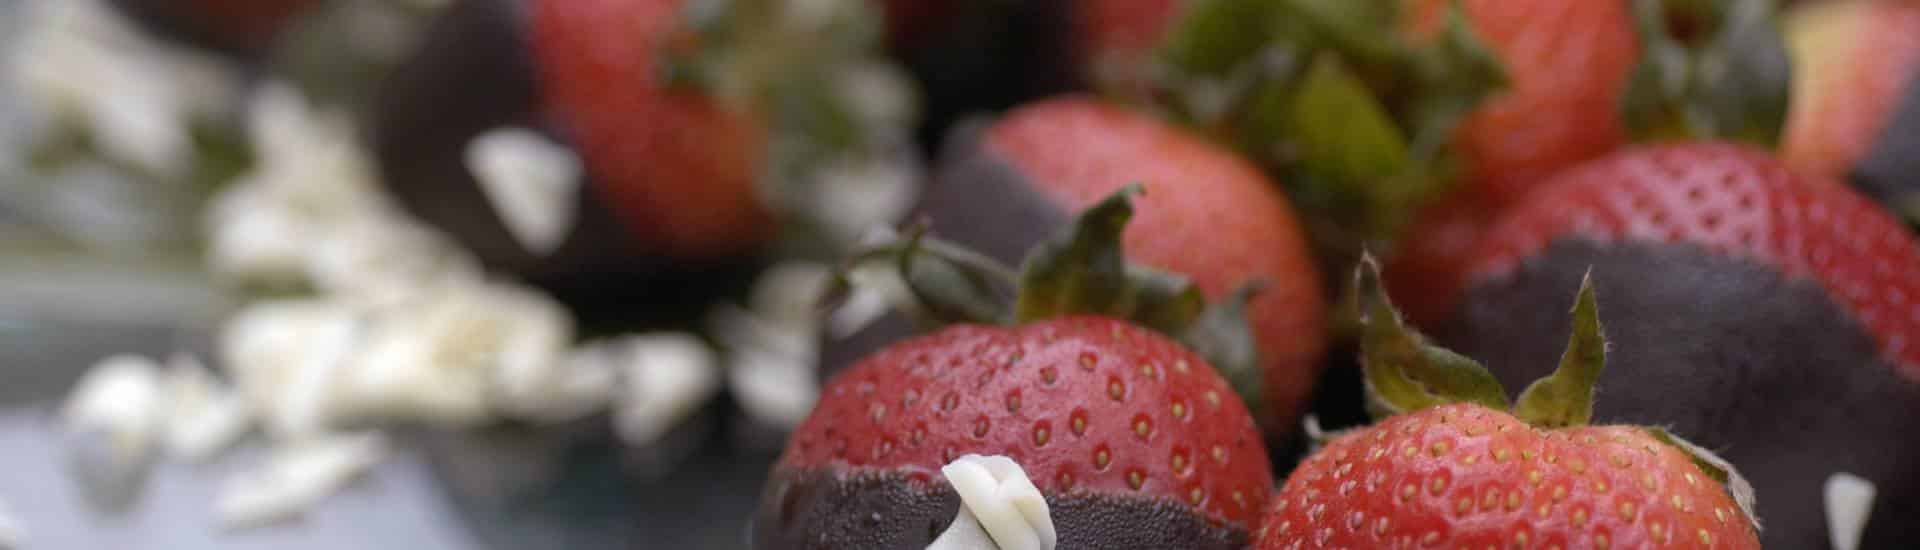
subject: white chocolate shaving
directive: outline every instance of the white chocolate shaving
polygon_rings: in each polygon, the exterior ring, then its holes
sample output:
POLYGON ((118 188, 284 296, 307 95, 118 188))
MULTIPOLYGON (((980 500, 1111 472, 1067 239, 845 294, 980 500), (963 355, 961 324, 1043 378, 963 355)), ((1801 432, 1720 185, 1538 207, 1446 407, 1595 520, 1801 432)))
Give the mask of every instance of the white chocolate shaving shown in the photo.
POLYGON ((1053 550, 1057 543, 1057 536, 1044 498, 1016 462, 1004 456, 966 455, 942 468, 942 472, 961 499, 961 514, 945 534, 929 546, 929 550, 958 550, 964 548, 979 548, 976 537, 952 531, 969 529, 969 522, 963 521, 970 515, 991 538, 997 550, 1053 550))
POLYGON ((548 255, 561 245, 575 221, 576 200, 581 184, 581 161, 571 150, 533 131, 521 128, 506 127, 492 130, 469 141, 465 153, 466 166, 510 233, 523 247, 537 255, 548 255))
POLYGON ((339 374, 358 345, 364 322, 364 313, 342 302, 320 299, 256 302, 227 320, 219 336, 219 351, 223 367, 272 436, 294 438, 324 432, 340 419, 339 374))
POLYGON ((230 528, 246 528, 296 517, 379 462, 388 451, 384 436, 376 433, 355 434, 318 436, 287 444, 272 450, 266 460, 255 469, 238 473, 226 481, 216 498, 216 512, 222 524, 230 528))
POLYGON ((164 438, 165 446, 170 456, 191 462, 203 462, 238 439, 250 427, 251 413, 244 399, 212 375, 198 359, 188 354, 178 354, 169 361, 164 382, 168 410, 164 438))
POLYGON ((1871 481, 1849 473, 1839 472, 1831 475, 1826 481, 1824 487, 1824 498, 1831 545, 1834 550, 1856 550, 1859 546, 1864 529, 1870 517, 1877 490, 1871 481))
POLYGON ((719 389, 720 379, 714 351, 692 334, 672 333, 655 333, 624 337, 617 340, 593 344, 580 351, 584 356, 580 360, 606 362, 620 374, 621 382, 614 397, 612 417, 617 435, 631 445, 644 445, 657 441, 681 421, 696 412, 719 389))
POLYGON ((62 416, 63 428, 70 439, 69 453, 79 481, 99 503, 116 506, 123 504, 136 492, 155 454, 164 411, 158 364, 144 357, 121 355, 103 359, 82 377, 63 407, 62 416))

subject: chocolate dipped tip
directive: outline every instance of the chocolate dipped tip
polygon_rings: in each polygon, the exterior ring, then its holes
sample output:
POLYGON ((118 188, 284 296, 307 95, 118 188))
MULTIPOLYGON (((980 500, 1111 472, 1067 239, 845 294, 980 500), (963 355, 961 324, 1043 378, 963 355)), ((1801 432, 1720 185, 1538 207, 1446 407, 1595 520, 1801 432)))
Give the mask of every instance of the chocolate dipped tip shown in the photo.
MULTIPOLYGON (((829 468, 780 468, 770 477, 752 526, 752 547, 761 550, 822 550, 855 548, 877 550, 922 550, 945 530, 959 511, 960 499, 951 487, 931 474, 917 475, 898 470, 845 472, 829 468)), ((1246 527, 1217 524, 1183 503, 1136 496, 1043 491, 1058 535, 1058 548, 1093 548, 1115 550, 1232 550, 1246 547, 1250 539, 1246 527)))

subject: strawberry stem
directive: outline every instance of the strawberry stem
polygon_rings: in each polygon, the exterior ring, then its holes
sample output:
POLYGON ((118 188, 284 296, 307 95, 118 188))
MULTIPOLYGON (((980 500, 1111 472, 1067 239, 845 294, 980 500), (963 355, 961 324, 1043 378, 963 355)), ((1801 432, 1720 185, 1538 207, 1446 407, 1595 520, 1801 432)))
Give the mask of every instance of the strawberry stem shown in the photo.
POLYGON ((1595 384, 1605 366, 1607 345, 1597 313, 1597 304, 1590 271, 1584 278, 1572 312, 1573 326, 1568 345, 1554 373, 1533 383, 1522 392, 1514 411, 1515 416, 1532 425, 1545 428, 1555 428, 1586 425, 1592 420, 1595 384))
POLYGON ((1406 324, 1387 296, 1381 284, 1378 263, 1369 255, 1364 255, 1357 270, 1356 287, 1359 291, 1362 323, 1361 358, 1371 411, 1377 416, 1389 416, 1449 403, 1470 402, 1505 411, 1509 406, 1504 389, 1486 368, 1471 359, 1427 342, 1424 336, 1406 324))

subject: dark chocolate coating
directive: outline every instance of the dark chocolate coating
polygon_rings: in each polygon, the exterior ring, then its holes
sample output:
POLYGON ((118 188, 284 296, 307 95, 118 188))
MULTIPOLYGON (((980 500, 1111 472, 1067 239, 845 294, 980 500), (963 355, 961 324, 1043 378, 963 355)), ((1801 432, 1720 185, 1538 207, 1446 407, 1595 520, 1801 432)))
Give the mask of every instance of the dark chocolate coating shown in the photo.
POLYGON ((183 0, 108 0, 108 3, 133 20, 162 37, 178 42, 242 58, 255 58, 269 45, 271 36, 282 29, 266 29, 246 31, 216 28, 205 18, 192 13, 196 8, 194 3, 183 0))
POLYGON ((1084 88, 1070 40, 1074 34, 1068 14, 1071 2, 1060 0, 1024 0, 1016 2, 983 2, 971 0, 919 0, 954 3, 955 16, 920 36, 900 37, 892 48, 924 93, 925 121, 917 138, 930 149, 946 137, 948 129, 966 117, 989 111, 999 111, 1039 98, 1084 88))
MULTIPOLYGON (((939 536, 958 513, 959 498, 943 480, 914 483, 905 474, 870 472, 844 474, 818 470, 776 470, 765 491, 753 527, 753 548, 760 550, 921 550, 939 536)), ((1232 550, 1245 548, 1249 541, 1246 529, 1213 525, 1191 508, 1175 502, 1147 498, 1071 493, 1047 496, 1050 516, 1056 529, 1059 549, 1144 550, 1186 549, 1197 550, 1232 550)))
MULTIPOLYGON (((1867 156, 1854 167, 1849 178, 1856 187, 1885 204, 1896 205, 1904 203, 1920 204, 1920 70, 1909 77, 1905 95, 1892 119, 1884 129, 1867 156)), ((1907 216, 1920 216, 1920 212, 1908 212, 1907 216)))
POLYGON ((1768 548, 1826 549, 1828 540, 1823 501, 1823 483, 1834 472, 1848 472, 1876 482, 1879 494, 1861 548, 1920 548, 1920 441, 1920 385, 1903 377, 1878 356, 1877 343, 1812 280, 1790 278, 1757 262, 1715 255, 1693 245, 1637 243, 1604 245, 1562 238, 1506 276, 1475 282, 1443 339, 1458 351, 1484 361, 1508 388, 1517 390, 1554 369, 1570 331, 1569 310, 1583 275, 1591 265, 1603 327, 1611 345, 1597 397, 1595 422, 1661 425, 1731 461, 1756 486, 1763 541, 1768 548))
POLYGON ((370 137, 386 187, 409 212, 447 233, 490 269, 513 274, 549 291, 574 308, 620 310, 713 295, 697 289, 736 287, 751 271, 752 259, 740 259, 737 265, 686 265, 645 253, 629 236, 591 182, 582 182, 576 201, 576 222, 560 246, 546 257, 527 252, 510 233, 465 164, 465 148, 474 137, 503 126, 531 128, 565 142, 564 134, 541 109, 534 65, 525 32, 525 5, 519 0, 461 0, 433 23, 419 50, 394 73, 379 99, 370 137))

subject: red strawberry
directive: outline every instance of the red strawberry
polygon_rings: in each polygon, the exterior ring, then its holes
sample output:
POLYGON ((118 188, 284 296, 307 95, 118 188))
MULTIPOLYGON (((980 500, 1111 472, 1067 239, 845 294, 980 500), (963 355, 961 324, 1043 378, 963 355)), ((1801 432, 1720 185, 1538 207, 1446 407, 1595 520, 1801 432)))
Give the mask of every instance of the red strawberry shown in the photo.
POLYGON ((1695 143, 1630 149, 1565 172, 1501 218, 1474 256, 1472 276, 1446 335, 1509 381, 1525 379, 1558 352, 1547 344, 1565 317, 1533 306, 1570 288, 1591 267, 1618 323, 1616 364, 1600 382, 1617 394, 1596 411, 1602 420, 1671 425, 1747 466, 1759 480, 1769 545, 1813 548, 1826 538, 1819 508, 1822 479, 1834 472, 1851 472, 1880 484, 1882 496, 1862 547, 1904 547, 1920 541, 1920 531, 1897 519, 1920 508, 1920 486, 1908 474, 1920 451, 1910 435, 1920 428, 1920 289, 1920 245, 1886 211, 1842 186, 1811 183, 1762 151, 1738 145, 1695 143))
MULTIPOLYGON (((495 270, 517 274, 548 288, 623 293, 666 271, 708 271, 749 262, 768 238, 788 227, 805 227, 820 235, 832 216, 810 203, 828 171, 853 162, 898 159, 907 139, 911 97, 894 97, 891 72, 879 59, 878 16, 866 12, 864 0, 812 2, 815 12, 797 13, 802 4, 741 0, 471 0, 451 5, 432 27, 419 50, 389 80, 378 107, 373 140, 387 186, 411 212, 446 231, 495 270), (550 248, 522 243, 469 168, 469 145, 486 132, 518 128, 532 129, 571 147, 585 168, 572 207, 577 216, 550 248)), ((830 249, 840 243, 796 243, 830 249)))
POLYGON ((1135 261, 1190 277, 1209 297, 1222 298, 1244 281, 1263 280, 1266 288, 1252 301, 1249 315, 1260 345, 1265 415, 1271 426, 1290 428, 1315 381, 1324 344, 1325 318, 1320 279, 1288 201, 1257 168, 1227 150, 1177 128, 1122 108, 1080 96, 1046 101, 1019 108, 984 127, 960 130, 951 138, 936 178, 925 194, 921 208, 947 237, 1005 261, 1015 261, 1034 243, 1125 184, 1144 181, 1147 191, 1138 201, 1139 219, 1125 232, 1125 253, 1135 261))
MULTIPOLYGON (((1469 178, 1496 205, 1508 204, 1522 197, 1544 177, 1570 165, 1602 155, 1623 143, 1626 135, 1617 110, 1639 51, 1627 2, 1596 2, 1585 0, 1541 0, 1521 2, 1498 0, 1467 0, 1459 3, 1477 34, 1495 51, 1508 78, 1508 88, 1474 110, 1460 128, 1455 142, 1468 163, 1469 178)), ((1439 25, 1447 0, 1410 0, 1414 32, 1433 32, 1439 25)))
POLYGON ((1920 4, 1900 1, 1853 0, 1810 4, 1793 9, 1783 24, 1794 62, 1793 104, 1781 147, 1783 159, 1792 167, 1823 178, 1817 182, 1839 181, 1867 156, 1889 126, 1897 109, 1906 100, 1911 83, 1920 70, 1920 4))
POLYGON ((1256 548, 1583 548, 1759 548, 1745 485, 1725 462, 1661 430, 1635 426, 1589 426, 1595 383, 1607 358, 1591 284, 1583 285, 1574 313, 1575 329, 1558 371, 1526 388, 1510 415, 1504 390, 1473 361, 1427 345, 1404 326, 1378 289, 1377 274, 1363 270, 1361 286, 1368 294, 1363 358, 1372 401, 1391 416, 1377 424, 1337 436, 1302 463, 1286 481, 1262 525, 1256 548))
POLYGON ((251 53, 263 49, 298 16, 322 2, 314 0, 110 0, 125 12, 164 31, 191 42, 226 50, 251 53))
POLYGON ((1018 299, 1009 309, 975 293, 971 276, 955 276, 986 261, 916 237, 883 252, 897 255, 902 275, 921 297, 919 310, 931 318, 953 320, 975 316, 1007 322, 1009 327, 968 322, 894 344, 857 361, 828 384, 813 412, 796 430, 772 475, 755 523, 756 548, 924 548, 955 516, 957 496, 936 474, 940 467, 967 454, 1004 455, 1019 463, 1047 499, 1062 548, 1242 548, 1273 484, 1265 450, 1251 415, 1208 359, 1145 325, 1185 337, 1189 343, 1219 352, 1191 331, 1222 329, 1243 349, 1252 346, 1244 321, 1232 322, 1237 305, 1194 318, 1199 293, 1181 279, 1123 263, 1118 240, 1131 213, 1128 190, 1091 209, 1058 238, 1040 247, 1025 263, 1018 299))
POLYGON ((685 0, 546 0, 529 6, 530 40, 544 97, 573 133, 592 176, 606 185, 614 206, 641 241, 674 256, 707 257, 737 253, 755 245, 769 234, 771 219, 755 192, 755 182, 763 167, 767 135, 765 126, 706 94, 673 89, 664 81, 667 56, 694 38, 683 15, 685 0))
POLYGON ((1613 548, 1761 548, 1752 526, 1727 492, 1685 452, 1634 426, 1589 426, 1543 431, 1505 412, 1461 402, 1393 417, 1366 429, 1339 437, 1299 465, 1276 498, 1256 548, 1268 550, 1303 547, 1394 548, 1434 547, 1613 548))
MULTIPOLYGON (((1699 3, 1647 1, 1643 2, 1583 2, 1555 8, 1552 3, 1466 2, 1478 30, 1498 50, 1512 80, 1511 90, 1477 109, 1464 124, 1454 146, 1466 153, 1469 179, 1454 199, 1422 211, 1399 245, 1391 274, 1398 288, 1416 289, 1428 276, 1456 286, 1469 267, 1460 243, 1478 241, 1501 211, 1522 201, 1557 172, 1623 145, 1628 129, 1644 140, 1680 137, 1736 139, 1772 144, 1784 123, 1788 97, 1787 58, 1769 6, 1755 2, 1699 3), (1590 10, 1584 18, 1558 15, 1568 9, 1590 10)), ((1451 305, 1447 294, 1407 294, 1415 320, 1427 324, 1451 305)))

